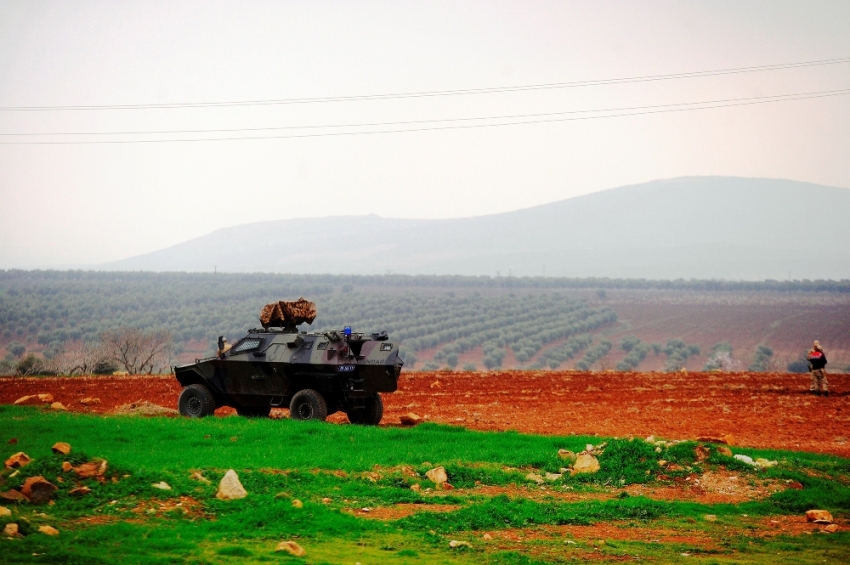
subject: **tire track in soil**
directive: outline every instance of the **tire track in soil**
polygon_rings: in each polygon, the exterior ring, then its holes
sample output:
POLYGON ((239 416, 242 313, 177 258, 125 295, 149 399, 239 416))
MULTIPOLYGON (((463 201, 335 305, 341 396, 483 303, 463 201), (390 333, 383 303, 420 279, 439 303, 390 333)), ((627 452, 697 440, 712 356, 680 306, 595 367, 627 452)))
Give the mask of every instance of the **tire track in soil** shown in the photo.
MULTIPOLYGON (((668 439, 694 439, 701 436, 734 435, 737 444, 753 447, 811 451, 850 457, 850 390, 847 375, 829 374, 832 396, 825 398, 807 394, 809 375, 758 373, 590 373, 566 371, 509 371, 484 373, 420 372, 403 373, 396 393, 383 395, 385 406, 383 425, 397 425, 400 416, 411 411, 432 421, 480 430, 515 430, 527 433, 556 435, 655 436, 668 439)), ((47 392, 73 412, 108 413, 120 405, 142 400, 174 409, 181 387, 172 375, 158 376, 0 377, 0 404, 11 404, 22 396, 47 392), (99 397, 100 403, 86 406, 78 402, 85 397, 99 397)), ((216 411, 217 416, 233 415, 233 409, 223 408, 216 411)), ((329 418, 333 422, 345 422, 345 415, 337 414, 329 418)))

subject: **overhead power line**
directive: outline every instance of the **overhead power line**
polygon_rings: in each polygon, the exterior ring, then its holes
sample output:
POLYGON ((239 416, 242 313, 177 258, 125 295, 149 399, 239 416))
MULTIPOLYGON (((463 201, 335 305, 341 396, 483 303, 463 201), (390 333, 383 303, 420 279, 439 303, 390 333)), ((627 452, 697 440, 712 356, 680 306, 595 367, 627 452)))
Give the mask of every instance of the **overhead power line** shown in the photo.
POLYGON ((323 103, 449 96, 484 94, 585 87, 615 84, 649 82, 779 70, 850 63, 850 57, 837 58, 791 63, 731 68, 668 74, 625 77, 593 80, 499 87, 393 93, 346 96, 293 98, 215 102, 85 105, 27 106, 0 106, 0 112, 56 111, 136 110, 252 106, 323 103))
MULTIPOLYGON (((281 139, 340 136, 385 134, 445 130, 481 128, 623 117, 678 112, 694 111, 721 108, 840 96, 850 94, 850 89, 720 100, 612 109, 586 110, 541 114, 535 114, 430 120, 323 126, 285 126, 279 129, 297 128, 360 127, 411 124, 449 123, 451 125, 427 125, 420 127, 388 129, 369 131, 344 131, 292 134, 273 136, 249 136, 202 138, 83 141, 46 141, 0 142, 0 145, 70 145, 193 142, 281 139), (487 123, 450 123, 468 120, 521 120, 487 123), (576 115, 575 114, 594 114, 600 115, 576 115)), ((195 130, 194 133, 211 133, 217 131, 257 131, 264 128, 245 128, 238 130, 195 130)), ((188 133, 189 131, 166 133, 188 133)), ((158 133, 156 132, 137 132, 141 133, 158 133)))
POLYGON ((120 135, 166 135, 189 134, 230 133, 314 129, 380 127, 405 125, 517 119, 528 119, 570 115, 595 114, 613 112, 631 112, 666 108, 699 109, 704 105, 724 104, 731 105, 735 103, 756 101, 769 102, 776 102, 788 99, 795 100, 808 98, 840 95, 850 93, 850 89, 809 92, 756 97, 734 98, 706 101, 675 103, 655 105, 578 110, 539 113, 470 117, 396 121, 369 122, 346 124, 272 126, 248 128, 169 130, 116 131, 104 132, 70 132, 0 133, 0 136, 97 136, 120 135))

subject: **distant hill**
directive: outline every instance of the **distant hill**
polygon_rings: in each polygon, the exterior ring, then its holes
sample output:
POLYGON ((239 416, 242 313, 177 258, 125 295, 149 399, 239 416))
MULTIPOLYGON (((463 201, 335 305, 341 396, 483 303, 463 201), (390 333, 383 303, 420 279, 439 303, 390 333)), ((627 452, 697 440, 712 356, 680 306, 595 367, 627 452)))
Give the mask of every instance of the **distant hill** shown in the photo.
POLYGON ((299 219, 263 222, 217 230, 207 235, 162 250, 98 266, 105 270, 196 271, 256 272, 360 274, 433 274, 594 277, 673 279, 679 278, 770 279, 850 279, 850 190, 787 180, 722 177, 687 177, 622 187, 512 212, 477 217, 443 220, 388 219, 373 215, 299 219))

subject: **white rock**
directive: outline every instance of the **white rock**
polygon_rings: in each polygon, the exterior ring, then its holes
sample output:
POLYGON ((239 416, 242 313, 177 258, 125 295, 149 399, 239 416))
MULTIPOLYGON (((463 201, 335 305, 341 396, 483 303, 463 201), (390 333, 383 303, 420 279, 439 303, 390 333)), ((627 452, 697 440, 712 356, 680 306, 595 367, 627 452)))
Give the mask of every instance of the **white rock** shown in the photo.
POLYGON ((754 460, 750 457, 742 454, 734 454, 734 459, 741 461, 749 465, 755 466, 756 464, 754 460))
POLYGON ((426 472, 426 477, 430 480, 439 485, 448 482, 448 478, 445 469, 442 467, 437 467, 426 472))
POLYGON ((579 454, 573 467, 572 475, 584 473, 594 473, 600 470, 600 465, 597 459, 592 455, 583 453, 579 454))
POLYGON ((451 548, 465 547, 471 548, 472 547, 470 543, 466 541, 452 540, 449 543, 449 544, 451 548))
POLYGON ((162 490, 171 490, 171 487, 166 482, 162 481, 158 483, 153 483, 151 487, 162 490))
POLYGON ((545 475, 545 479, 548 481, 555 481, 559 480, 562 476, 562 474, 558 474, 552 473, 547 472, 545 475))
POLYGON ((233 500, 243 498, 247 496, 247 492, 239 480, 238 476, 233 469, 229 469, 221 480, 215 497, 224 500, 233 500))
POLYGON ((543 484, 545 481, 543 477, 538 474, 534 473, 530 473, 525 476, 526 480, 532 481, 538 484, 543 484))

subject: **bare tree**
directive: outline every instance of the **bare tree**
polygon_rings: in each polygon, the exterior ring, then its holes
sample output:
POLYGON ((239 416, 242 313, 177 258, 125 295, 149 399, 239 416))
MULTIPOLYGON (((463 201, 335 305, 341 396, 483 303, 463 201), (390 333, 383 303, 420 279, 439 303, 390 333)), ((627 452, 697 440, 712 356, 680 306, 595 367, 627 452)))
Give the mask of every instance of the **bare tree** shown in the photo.
POLYGON ((56 373, 69 375, 78 374, 88 374, 93 372, 98 364, 108 360, 109 356, 102 343, 88 343, 80 341, 74 341, 65 345, 63 352, 50 360, 49 364, 51 369, 56 373))
POLYGON ((144 333, 134 328, 123 328, 115 331, 105 332, 101 338, 107 356, 130 374, 151 374, 156 369, 162 369, 169 364, 172 339, 171 333, 159 331, 161 332, 144 333))

